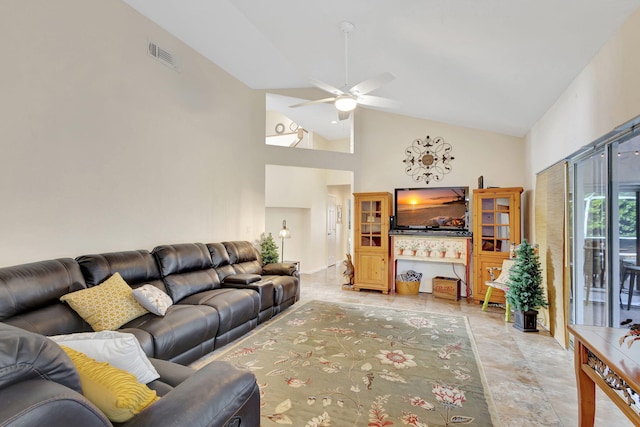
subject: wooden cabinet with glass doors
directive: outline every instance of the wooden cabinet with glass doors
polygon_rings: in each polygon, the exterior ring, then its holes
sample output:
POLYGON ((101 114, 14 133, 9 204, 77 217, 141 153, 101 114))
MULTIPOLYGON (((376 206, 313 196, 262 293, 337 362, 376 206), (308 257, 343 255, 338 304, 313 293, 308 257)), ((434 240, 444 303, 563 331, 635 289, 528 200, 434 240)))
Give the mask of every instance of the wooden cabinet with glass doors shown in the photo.
POLYGON ((354 193, 355 219, 354 223, 355 227, 354 234, 355 241, 354 250, 354 290, 367 289, 382 291, 385 295, 389 293, 391 281, 389 277, 390 272, 389 261, 389 230, 392 201, 392 194, 384 192, 374 193, 354 193))
MULTIPOLYGON (((475 303, 481 303, 484 299, 487 288, 485 282, 490 280, 489 267, 501 267, 503 260, 510 257, 510 249, 511 243, 519 244, 521 240, 521 199, 522 187, 503 188, 477 189, 473 191, 472 205, 473 216, 473 298, 475 303)), ((493 291, 489 302, 500 303, 505 303, 504 292, 493 291)))

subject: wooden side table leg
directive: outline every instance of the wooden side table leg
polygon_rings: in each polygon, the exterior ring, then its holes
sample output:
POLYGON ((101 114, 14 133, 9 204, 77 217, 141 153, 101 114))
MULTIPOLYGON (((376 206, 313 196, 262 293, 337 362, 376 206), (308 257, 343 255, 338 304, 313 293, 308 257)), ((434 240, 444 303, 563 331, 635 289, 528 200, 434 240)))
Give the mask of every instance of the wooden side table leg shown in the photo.
POLYGON ((575 359, 574 361, 576 373, 579 410, 578 427, 593 427, 595 418, 595 382, 583 371, 583 367, 587 362, 588 355, 586 347, 578 340, 575 344, 575 359))

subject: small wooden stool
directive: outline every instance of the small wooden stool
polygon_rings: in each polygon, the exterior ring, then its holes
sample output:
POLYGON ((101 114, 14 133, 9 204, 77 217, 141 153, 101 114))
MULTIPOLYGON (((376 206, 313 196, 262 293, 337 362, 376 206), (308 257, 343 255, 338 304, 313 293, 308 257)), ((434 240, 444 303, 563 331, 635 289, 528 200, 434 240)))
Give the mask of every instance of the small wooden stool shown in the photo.
MULTIPOLYGON (((510 270, 513 266, 515 262, 515 259, 505 259, 503 262, 502 267, 489 267, 488 270, 492 280, 484 282, 488 286, 482 307, 482 312, 486 311, 494 288, 499 289, 506 293, 509 288, 507 284, 508 280, 509 280, 510 270), (497 279, 495 277, 495 271, 499 270, 502 271, 497 279)), ((511 307, 508 301, 505 300, 505 322, 511 322, 511 307)))

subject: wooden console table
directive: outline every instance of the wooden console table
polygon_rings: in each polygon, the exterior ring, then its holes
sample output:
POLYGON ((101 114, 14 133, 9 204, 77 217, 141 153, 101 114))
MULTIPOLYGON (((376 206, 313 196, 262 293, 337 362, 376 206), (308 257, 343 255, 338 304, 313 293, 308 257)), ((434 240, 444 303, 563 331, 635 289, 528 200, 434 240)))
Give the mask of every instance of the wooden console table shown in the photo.
POLYGON ((568 325, 568 331, 575 336, 574 346, 575 350, 575 368, 578 391, 579 409, 579 427, 594 426, 595 408, 595 385, 601 388, 604 392, 623 412, 635 425, 640 425, 640 408, 637 401, 640 388, 640 342, 636 342, 631 348, 627 348, 627 341, 620 345, 619 341, 630 329, 623 329, 578 325, 568 325))
POLYGON ((392 272, 391 277, 395 283, 396 272, 397 268, 397 260, 404 260, 441 263, 450 263, 461 264, 465 266, 466 297, 469 303, 471 297, 470 274, 471 237, 461 236, 436 236, 413 234, 414 235, 398 234, 391 234, 391 260, 392 272))

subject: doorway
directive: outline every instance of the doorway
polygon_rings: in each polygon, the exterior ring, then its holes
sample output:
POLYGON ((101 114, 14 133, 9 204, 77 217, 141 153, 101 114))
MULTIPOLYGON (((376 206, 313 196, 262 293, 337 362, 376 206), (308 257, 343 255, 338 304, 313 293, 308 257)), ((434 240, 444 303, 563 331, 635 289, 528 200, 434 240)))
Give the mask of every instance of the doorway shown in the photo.
POLYGON ((575 159, 572 166, 571 180, 573 212, 573 270, 571 310, 573 323, 599 326, 620 327, 633 323, 640 323, 640 273, 640 253, 638 240, 640 200, 640 176, 637 172, 640 168, 640 134, 632 131, 617 138, 609 138, 607 142, 595 147, 587 154, 575 159))
POLYGON ((265 232, 277 236, 283 219, 286 219, 292 237, 286 241, 285 259, 300 261, 300 268, 302 273, 311 273, 326 269, 329 265, 330 255, 334 257, 333 264, 338 265, 347 251, 351 231, 346 226, 346 221, 337 214, 350 202, 353 183, 353 172, 346 171, 275 165, 265 165, 265 232), (331 225, 335 238, 335 243, 329 247, 328 231, 331 225), (335 205, 331 210, 329 204, 335 205))
POLYGON ((337 223, 336 208, 337 204, 335 195, 329 194, 327 198, 327 264, 329 268, 336 265, 336 245, 337 241, 336 236, 336 229, 337 223))

